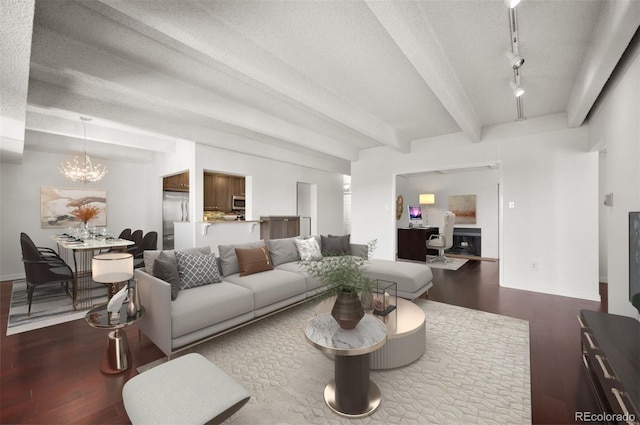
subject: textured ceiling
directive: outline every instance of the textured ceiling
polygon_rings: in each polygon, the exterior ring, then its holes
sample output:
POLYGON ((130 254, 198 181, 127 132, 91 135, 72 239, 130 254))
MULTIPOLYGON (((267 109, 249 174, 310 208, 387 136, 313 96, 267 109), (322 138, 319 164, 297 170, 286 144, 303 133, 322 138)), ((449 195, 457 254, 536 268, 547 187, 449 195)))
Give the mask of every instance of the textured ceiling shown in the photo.
MULTIPOLYGON (((516 120, 515 101, 508 84, 513 75, 504 54, 510 48, 508 12, 502 1, 225 1, 54 1, 36 0, 30 53, 19 43, 10 56, 17 69, 14 79, 1 82, 3 90, 28 82, 28 98, 17 96, 26 112, 25 148, 63 152, 78 151, 82 136, 79 115, 91 117, 89 151, 92 155, 137 161, 152 157, 148 153, 172 151, 174 140, 185 140, 336 171, 348 170, 349 162, 357 159, 360 150, 384 145, 408 153, 413 141, 462 131, 472 142, 481 142, 482 128, 516 120)), ((638 2, 523 0, 518 8, 520 51, 526 60, 522 73, 524 115, 529 118, 567 112, 573 125, 580 125, 639 24, 638 2)), ((31 28, 23 31, 23 39, 31 37, 31 28)), ((23 16, 15 5, 14 15, 23 16)))

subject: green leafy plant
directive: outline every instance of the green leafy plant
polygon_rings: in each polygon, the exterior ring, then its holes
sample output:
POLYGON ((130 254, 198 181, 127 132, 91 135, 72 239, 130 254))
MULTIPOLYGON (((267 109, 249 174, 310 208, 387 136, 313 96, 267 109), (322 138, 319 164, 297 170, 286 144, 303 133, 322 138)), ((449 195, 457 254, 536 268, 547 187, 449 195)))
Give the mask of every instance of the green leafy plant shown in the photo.
POLYGON ((315 259, 305 260, 301 261, 300 265, 302 269, 310 275, 318 279, 326 285, 328 289, 327 292, 323 293, 323 297, 335 295, 340 291, 356 292, 360 293, 362 289, 370 286, 374 282, 364 273, 364 269, 369 257, 375 249, 377 241, 373 240, 368 243, 368 253, 367 258, 356 256, 348 255, 330 255, 315 259))

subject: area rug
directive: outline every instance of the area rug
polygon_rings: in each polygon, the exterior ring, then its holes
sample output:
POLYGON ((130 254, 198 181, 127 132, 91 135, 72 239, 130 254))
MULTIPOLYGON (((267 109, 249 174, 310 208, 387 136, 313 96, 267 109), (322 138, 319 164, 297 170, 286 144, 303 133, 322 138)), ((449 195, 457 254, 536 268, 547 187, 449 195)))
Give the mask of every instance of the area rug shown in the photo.
POLYGON ((442 262, 426 262, 426 265, 432 268, 435 268, 455 271, 462 267, 462 266, 468 262, 468 259, 462 258, 447 257, 451 261, 446 263, 442 262))
MULTIPOLYGON (((8 336, 61 323, 84 318, 87 310, 77 311, 73 309, 72 300, 59 285, 46 285, 36 288, 33 298, 30 316, 27 316, 28 307, 26 285, 25 279, 13 281, 12 295, 6 334, 8 336)), ((94 292, 94 304, 106 303, 106 288, 101 284, 94 292)))
MULTIPOLYGON (((230 374, 250 392, 251 398, 243 408, 228 420, 229 424, 459 424, 531 424, 529 329, 527 321, 419 299, 414 302, 426 312, 426 352, 419 360, 407 366, 391 370, 371 372, 371 378, 382 391, 382 404, 369 418, 347 419, 334 414, 326 405, 323 398, 324 387, 334 374, 333 361, 306 342, 303 332, 306 322, 314 316, 314 304, 299 306, 217 338, 184 352, 198 352, 230 374)), ((144 371, 162 362, 162 360, 141 367, 138 371, 144 371)))

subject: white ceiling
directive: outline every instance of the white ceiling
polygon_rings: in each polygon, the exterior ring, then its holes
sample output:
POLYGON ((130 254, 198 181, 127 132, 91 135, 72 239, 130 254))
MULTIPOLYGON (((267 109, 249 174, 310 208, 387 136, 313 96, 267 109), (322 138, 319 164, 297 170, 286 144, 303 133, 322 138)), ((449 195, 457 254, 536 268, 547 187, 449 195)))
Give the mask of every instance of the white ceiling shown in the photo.
MULTIPOLYGON (((56 152, 80 152, 84 143, 79 115, 93 118, 87 129, 87 149, 92 156, 135 161, 149 160, 154 152, 172 152, 175 140, 185 140, 326 169, 344 169, 364 149, 385 145, 409 153, 413 141, 462 131, 472 143, 481 141, 482 128, 515 121, 517 113, 509 82, 514 75, 503 53, 510 49, 508 12, 502 1, 235 1, 219 0, 197 1, 52 1, 18 2, 3 0, 2 24, 11 23, 11 38, 2 30, 2 52, 12 59, 2 68, 3 122, 23 129, 24 148, 56 152)), ((524 115, 530 118, 566 112, 569 126, 580 126, 640 23, 640 2, 589 0, 523 0, 518 8, 520 53, 526 60, 522 73, 524 115)), ((20 160, 21 152, 9 154, 7 147, 21 137, 3 130, 2 160, 20 160)))

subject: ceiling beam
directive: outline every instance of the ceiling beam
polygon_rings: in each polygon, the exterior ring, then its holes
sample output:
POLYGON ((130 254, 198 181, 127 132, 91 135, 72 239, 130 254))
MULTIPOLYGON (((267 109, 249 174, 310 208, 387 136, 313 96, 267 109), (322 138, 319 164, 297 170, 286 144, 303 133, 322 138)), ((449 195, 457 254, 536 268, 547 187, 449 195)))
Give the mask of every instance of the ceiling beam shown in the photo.
POLYGON ((32 33, 35 5, 35 0, 0 0, 0 62, 0 92, 2 98, 0 102, 0 157, 2 162, 10 162, 17 163, 21 162, 24 145, 26 112, 32 33))
POLYGON ((577 127, 581 126, 612 73, 630 41, 640 25, 640 1, 606 1, 601 3, 601 8, 595 26, 591 33, 592 37, 589 47, 572 89, 567 105, 568 127, 577 127))
POLYGON ((208 14, 207 19, 211 21, 211 29, 222 33, 217 37, 205 37, 198 33, 176 23, 174 17, 166 7, 154 10, 145 9, 145 3, 103 0, 82 4, 140 33, 195 59, 207 64, 253 86, 262 91, 303 109, 312 114, 336 125, 345 126, 380 145, 387 146, 405 153, 410 151, 410 141, 403 138, 390 126, 368 112, 344 100, 305 77, 299 72, 261 48, 246 37, 230 27, 207 10, 194 3, 183 1, 179 6, 184 8, 186 4, 204 14, 208 14), (243 54, 236 54, 216 45, 217 39, 232 40, 236 50, 243 54), (269 66, 257 67, 243 58, 245 57, 258 58, 269 66))
POLYGON ((481 138, 481 123, 466 94, 456 76, 455 70, 444 53, 440 42, 430 24, 428 18, 418 2, 399 2, 371 0, 366 0, 367 5, 406 57, 456 122, 465 135, 473 142, 479 142, 481 138))

